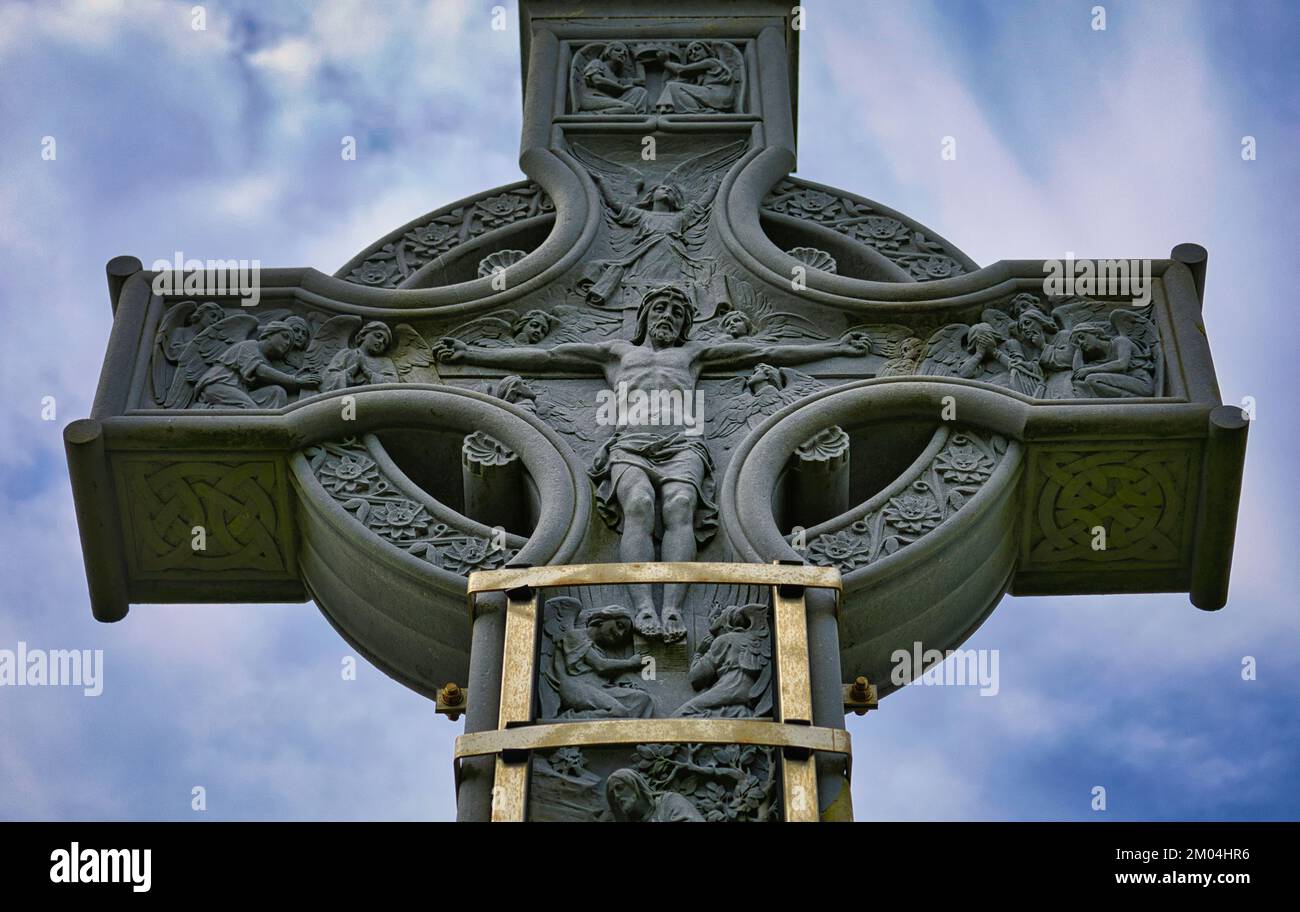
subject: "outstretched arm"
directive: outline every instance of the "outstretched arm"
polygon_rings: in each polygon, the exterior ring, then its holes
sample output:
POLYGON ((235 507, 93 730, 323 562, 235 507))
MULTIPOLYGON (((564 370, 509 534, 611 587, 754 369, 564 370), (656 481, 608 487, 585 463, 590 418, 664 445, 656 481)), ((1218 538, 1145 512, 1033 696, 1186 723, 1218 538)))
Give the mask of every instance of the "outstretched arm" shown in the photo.
POLYGON ((308 388, 314 388, 319 385, 319 379, 313 374, 303 372, 296 375, 289 374, 279 370, 267 364, 261 364, 256 369, 256 376, 262 383, 280 385, 292 391, 308 388))
POLYGON ((507 347, 490 349, 471 346, 458 339, 444 338, 435 343, 434 348, 436 360, 446 363, 461 363, 480 366, 529 371, 534 370, 563 369, 586 370, 599 369, 611 357, 605 344, 565 343, 548 349, 529 347, 507 347))
POLYGON ((801 364, 836 356, 859 356, 869 353, 870 339, 864 332, 848 332, 840 340, 820 343, 764 346, 746 342, 728 342, 711 346, 702 354, 705 368, 731 368, 736 369, 750 367, 761 362, 777 366, 787 366, 801 364))

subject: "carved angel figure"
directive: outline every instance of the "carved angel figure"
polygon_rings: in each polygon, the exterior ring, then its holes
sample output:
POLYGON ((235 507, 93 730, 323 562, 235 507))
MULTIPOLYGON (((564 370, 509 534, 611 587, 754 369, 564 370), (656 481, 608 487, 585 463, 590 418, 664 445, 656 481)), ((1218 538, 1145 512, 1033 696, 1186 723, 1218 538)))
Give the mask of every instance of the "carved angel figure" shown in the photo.
POLYGON ((177 365, 184 359, 187 349, 197 336, 226 318, 224 309, 215 301, 206 301, 200 304, 191 299, 173 304, 164 314, 155 335, 155 346, 151 366, 151 394, 155 402, 161 406, 165 403, 177 372, 177 365))
POLYGON ((602 157, 574 142, 573 153, 591 174, 605 204, 605 216, 615 257, 591 262, 577 285, 593 305, 609 304, 625 282, 647 287, 703 283, 711 273, 712 260, 702 256, 712 202, 725 170, 742 156, 748 144, 738 141, 688 159, 675 166, 663 180, 647 188, 647 180, 640 172, 602 157))
POLYGON ((655 106, 659 113, 705 114, 731 112, 734 108, 736 97, 736 74, 704 41, 691 41, 686 50, 686 61, 682 63, 674 62, 666 50, 660 50, 657 54, 662 65, 672 76, 665 83, 655 106))
MULTIPOLYGON (((648 95, 644 85, 645 78, 625 43, 617 41, 608 44, 584 64, 575 60, 575 66, 582 66, 573 83, 573 95, 577 111, 603 114, 648 114, 648 95)), ((590 52, 585 47, 579 56, 590 52)))
POLYGON ((1148 397, 1160 394, 1163 379, 1158 351, 1159 341, 1154 325, 1143 316, 1130 309, 1115 309, 1109 314, 1109 323, 1085 322, 1074 326, 1068 335, 1074 348, 1073 385, 1076 395, 1087 398, 1148 397))
POLYGON ((283 361, 294 345, 293 327, 284 321, 272 320, 259 328, 256 339, 247 339, 231 344, 218 354, 193 385, 194 408, 280 408, 287 404, 288 392, 317 387, 319 378, 309 371, 290 374, 275 367, 272 362, 283 361))
POLYGON ((775 311, 765 297, 754 289, 748 281, 728 275, 723 278, 728 297, 725 303, 720 305, 715 316, 700 324, 701 338, 720 341, 746 340, 750 342, 775 344, 798 339, 821 341, 829 338, 812 320, 794 313, 775 311))
POLYGON ((1026 357, 1022 347, 1009 345, 1011 318, 1001 311, 987 309, 981 316, 981 322, 970 325, 950 324, 936 331, 928 341, 925 359, 920 368, 921 375, 956 376, 1006 386, 1030 396, 1042 397, 1045 387, 1045 379, 1036 357, 1026 357))
POLYGON ((588 719, 593 718, 649 718, 655 709, 652 697, 636 686, 634 675, 640 672, 643 666, 640 655, 632 652, 632 613, 620 605, 582 609, 579 600, 568 597, 547 599, 542 672, 553 693, 542 692, 544 714, 552 718, 588 719))
POLYGON ((305 369, 321 374, 321 390, 327 392, 357 386, 408 381, 409 374, 416 368, 432 368, 435 362, 432 350, 426 341, 409 324, 398 324, 393 330, 378 320, 361 325, 359 316, 341 315, 332 318, 322 325, 313 338, 304 359, 305 369))
MULTIPOLYGON (((195 325, 208 324, 193 335, 178 353, 175 370, 155 360, 151 379, 156 397, 159 384, 171 376, 163 404, 167 409, 204 408, 280 408, 288 402, 288 392, 314 387, 319 379, 314 375, 286 369, 288 357, 298 343, 294 327, 283 320, 271 320, 259 327, 258 320, 247 312, 218 318, 219 305, 212 304, 215 310, 204 305, 203 315, 195 325)), ((156 338, 155 358, 169 359, 168 350, 177 353, 172 337, 186 321, 184 306, 167 314, 156 338)))
POLYGON ((916 374, 925 350, 925 343, 919 338, 909 335, 897 342, 892 355, 882 366, 877 373, 877 377, 886 377, 909 376, 916 374))
POLYGON ((808 374, 789 368, 778 368, 765 363, 755 365, 748 377, 736 377, 723 382, 718 391, 717 401, 724 404, 714 415, 713 436, 724 439, 740 431, 746 431, 758 425, 763 419, 787 405, 824 388, 824 384, 808 374))
POLYGON ((688 678, 693 688, 700 693, 677 709, 674 716, 698 716, 734 718, 770 715, 772 704, 771 685, 772 677, 770 643, 766 606, 758 603, 715 608, 710 621, 710 633, 702 639, 691 662, 688 678))
POLYGON ((445 335, 484 348, 503 348, 515 346, 535 346, 545 342, 551 345, 589 341, 594 338, 611 337, 617 334, 622 324, 621 316, 612 312, 561 304, 548 311, 532 308, 521 315, 514 310, 501 310, 466 322, 451 330, 445 335))

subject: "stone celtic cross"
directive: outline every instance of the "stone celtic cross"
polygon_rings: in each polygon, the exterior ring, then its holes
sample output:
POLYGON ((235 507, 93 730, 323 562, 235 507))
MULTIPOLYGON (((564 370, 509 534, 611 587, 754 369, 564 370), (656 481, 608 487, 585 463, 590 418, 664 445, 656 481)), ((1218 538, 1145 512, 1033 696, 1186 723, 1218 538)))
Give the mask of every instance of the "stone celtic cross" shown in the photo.
MULTIPOLYGON (((1053 289, 1050 261, 1002 261, 982 268, 928 227, 864 197, 794 178, 799 9, 773 0, 703 3, 628 0, 594 12, 557 0, 523 0, 520 12, 525 94, 521 165, 529 180, 472 195, 392 231, 329 277, 311 269, 263 269, 256 303, 211 290, 221 275, 165 276, 123 256, 107 266, 115 320, 92 416, 65 430, 94 616, 120 621, 132 602, 314 601, 343 637, 383 671, 467 722, 456 755, 459 817, 468 820, 848 820, 846 710, 864 710, 892 688, 891 653, 919 642, 939 652, 961 645, 1006 594, 1184 591, 1204 610, 1224 605, 1247 428, 1240 410, 1222 406, 1201 318, 1206 252, 1190 244, 1151 264, 1146 287, 1100 282, 1053 289)), ((1108 260, 1084 278, 1130 279, 1108 260)))

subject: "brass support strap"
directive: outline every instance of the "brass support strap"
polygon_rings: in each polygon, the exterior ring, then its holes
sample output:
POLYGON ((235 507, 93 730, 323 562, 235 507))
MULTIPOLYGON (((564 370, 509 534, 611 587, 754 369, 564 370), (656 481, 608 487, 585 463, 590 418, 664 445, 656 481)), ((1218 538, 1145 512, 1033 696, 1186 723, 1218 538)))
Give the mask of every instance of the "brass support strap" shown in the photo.
MULTIPOLYGON (((531 720, 533 695, 535 643, 539 603, 538 590, 529 587, 513 586, 507 590, 506 623, 504 637, 504 656, 497 732, 484 732, 479 734, 505 733, 512 726, 525 725, 531 720)), ((513 756, 499 751, 496 759, 491 814, 493 823, 525 820, 528 771, 527 754, 513 756)))
POLYGON ((821 751, 851 755, 850 735, 845 730, 751 719, 682 718, 678 719, 640 719, 581 721, 534 725, 461 734, 456 740, 454 758, 550 749, 566 746, 602 746, 653 743, 751 744, 807 751, 821 751))
POLYGON ((668 583, 706 583, 769 586, 801 586, 807 588, 825 588, 842 591, 841 575, 836 568, 819 566, 708 562, 635 562, 563 565, 517 568, 471 572, 467 585, 467 601, 472 614, 475 594, 525 587, 537 589, 573 586, 668 583))

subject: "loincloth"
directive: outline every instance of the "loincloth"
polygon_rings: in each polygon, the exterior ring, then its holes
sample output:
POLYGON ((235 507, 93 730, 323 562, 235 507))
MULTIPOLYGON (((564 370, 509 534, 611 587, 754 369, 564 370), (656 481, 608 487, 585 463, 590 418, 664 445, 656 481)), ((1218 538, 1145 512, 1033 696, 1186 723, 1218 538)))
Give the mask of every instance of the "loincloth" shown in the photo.
POLYGON ((620 534, 623 526, 623 511, 616 494, 619 480, 628 468, 637 468, 645 473, 658 493, 664 484, 672 482, 689 484, 697 491, 694 524, 696 541, 702 546, 715 535, 718 524, 718 509, 714 500, 714 463, 702 439, 687 436, 680 431, 665 433, 619 431, 607 440, 596 453, 589 474, 596 485, 597 508, 607 526, 620 534))

